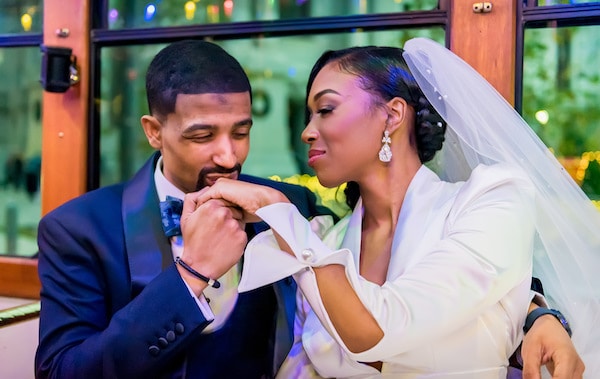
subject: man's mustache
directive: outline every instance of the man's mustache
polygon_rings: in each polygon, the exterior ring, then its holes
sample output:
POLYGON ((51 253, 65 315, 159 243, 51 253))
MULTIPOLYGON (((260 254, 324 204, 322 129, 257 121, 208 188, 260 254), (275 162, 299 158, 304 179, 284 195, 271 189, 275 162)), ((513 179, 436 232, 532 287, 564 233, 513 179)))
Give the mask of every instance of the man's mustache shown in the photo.
POLYGON ((237 172, 239 176, 241 172, 241 164, 237 163, 232 168, 227 168, 220 166, 210 167, 206 167, 201 170, 198 176, 198 180, 196 186, 196 191, 200 190, 206 186, 206 179, 207 175, 212 174, 231 174, 237 172))

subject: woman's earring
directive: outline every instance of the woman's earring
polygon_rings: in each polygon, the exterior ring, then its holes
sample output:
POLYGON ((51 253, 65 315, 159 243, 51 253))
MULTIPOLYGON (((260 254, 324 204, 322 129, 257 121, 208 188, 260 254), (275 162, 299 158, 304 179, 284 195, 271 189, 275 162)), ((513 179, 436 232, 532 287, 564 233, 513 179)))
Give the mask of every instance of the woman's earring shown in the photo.
POLYGON ((385 129, 384 134, 384 135, 382 139, 383 146, 381 148, 379 152, 379 158, 381 162, 385 162, 386 163, 391 161, 392 157, 392 152, 390 148, 391 139, 389 136, 389 131, 385 129))

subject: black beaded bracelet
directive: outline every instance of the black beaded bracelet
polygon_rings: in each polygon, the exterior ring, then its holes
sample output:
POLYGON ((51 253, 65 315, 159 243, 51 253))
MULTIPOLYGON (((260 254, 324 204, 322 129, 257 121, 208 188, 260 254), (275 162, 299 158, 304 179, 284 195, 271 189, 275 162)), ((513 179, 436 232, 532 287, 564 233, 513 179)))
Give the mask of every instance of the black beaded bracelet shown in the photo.
POLYGON ((211 286, 215 288, 219 288, 221 285, 219 281, 214 279, 209 278, 201 274, 195 270, 181 259, 180 257, 177 257, 175 261, 175 262, 181 266, 187 271, 199 279, 206 282, 211 286))

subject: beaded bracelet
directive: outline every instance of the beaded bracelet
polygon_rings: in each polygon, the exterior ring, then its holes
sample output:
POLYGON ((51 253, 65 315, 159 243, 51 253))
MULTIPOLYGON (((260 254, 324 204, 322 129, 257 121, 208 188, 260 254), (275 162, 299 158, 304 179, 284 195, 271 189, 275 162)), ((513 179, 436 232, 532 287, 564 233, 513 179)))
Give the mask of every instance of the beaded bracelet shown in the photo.
POLYGON ((194 276, 201 280, 206 282, 211 286, 215 288, 219 288, 221 285, 219 281, 214 279, 209 278, 201 274, 195 270, 181 259, 180 257, 177 257, 175 261, 178 264, 183 267, 183 268, 194 276))

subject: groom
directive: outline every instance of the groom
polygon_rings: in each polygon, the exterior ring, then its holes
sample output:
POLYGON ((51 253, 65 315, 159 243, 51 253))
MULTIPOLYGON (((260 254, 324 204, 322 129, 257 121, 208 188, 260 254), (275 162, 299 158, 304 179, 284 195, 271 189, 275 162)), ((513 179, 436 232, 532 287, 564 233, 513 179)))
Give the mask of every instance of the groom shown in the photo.
MULTIPOLYGON (((177 199, 194 202, 193 192, 224 177, 271 185, 284 192, 306 217, 324 212, 315 203, 314 195, 303 188, 241 175, 240 169, 249 151, 249 134, 252 126, 251 105, 251 88, 246 75, 237 61, 217 45, 200 41, 180 41, 167 46, 151 62, 145 79, 150 114, 140 119, 150 145, 157 150, 130 181, 92 191, 59 207, 41 220, 38 233, 41 290, 40 336, 35 369, 37 378, 272 378, 287 354, 292 343, 296 285, 290 278, 253 292, 238 294, 236 290, 240 275, 239 262, 247 241, 265 225, 243 225, 239 211, 216 199, 199 206, 187 222, 183 239, 175 219, 166 217, 176 213, 177 199)), ((533 346, 538 349, 547 348, 542 341, 533 346)))
POLYGON ((150 114, 142 117, 141 124, 151 146, 158 150, 130 181, 90 192, 60 207, 43 218, 39 226, 39 271, 42 284, 39 346, 36 358, 36 377, 41 378, 132 378, 155 377, 232 378, 272 378, 291 347, 296 285, 291 278, 250 293, 238 294, 236 290, 240 274, 238 263, 247 241, 265 225, 243 225, 233 208, 217 200, 200 206, 195 213, 198 221, 185 237, 185 248, 179 235, 166 237, 162 227, 160 202, 170 198, 184 199, 185 194, 225 177, 271 185, 284 192, 308 217, 323 211, 316 204, 315 196, 305 188, 242 175, 240 169, 248 153, 251 126, 251 89, 247 76, 237 61, 217 45, 200 41, 182 41, 170 45, 160 52, 148 67, 146 87, 150 114), (211 287, 189 271, 219 280, 220 288, 211 287))

